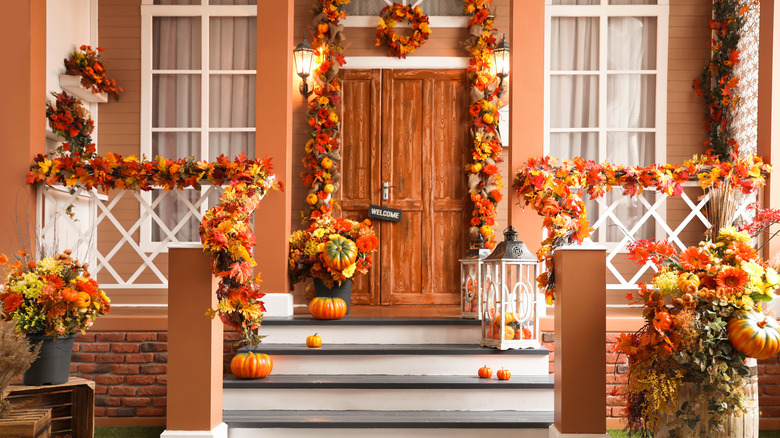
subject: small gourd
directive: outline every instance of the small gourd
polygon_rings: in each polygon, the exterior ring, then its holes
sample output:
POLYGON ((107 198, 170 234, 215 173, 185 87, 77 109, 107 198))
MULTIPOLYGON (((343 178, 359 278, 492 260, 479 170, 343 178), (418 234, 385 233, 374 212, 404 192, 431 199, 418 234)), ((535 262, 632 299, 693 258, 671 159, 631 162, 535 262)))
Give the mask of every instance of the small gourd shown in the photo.
POLYGON ((315 334, 307 337, 306 340, 306 345, 311 348, 317 348, 321 346, 322 344, 322 340, 320 336, 316 333, 315 334))
POLYGON ((502 368, 496 372, 496 375, 499 380, 509 380, 511 376, 511 374, 509 371, 502 368))
POLYGON ((492 375, 492 370, 488 367, 485 365, 478 370, 478 376, 481 378, 490 378, 492 375))

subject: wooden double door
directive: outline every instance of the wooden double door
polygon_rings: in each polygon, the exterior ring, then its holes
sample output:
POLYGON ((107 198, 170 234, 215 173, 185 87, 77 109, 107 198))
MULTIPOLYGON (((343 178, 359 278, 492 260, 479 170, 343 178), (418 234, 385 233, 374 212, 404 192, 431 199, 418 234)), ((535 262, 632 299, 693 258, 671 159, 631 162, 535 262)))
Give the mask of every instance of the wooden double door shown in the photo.
POLYGON ((468 86, 464 70, 342 70, 343 84, 342 120, 343 156, 341 206, 344 217, 364 220, 370 205, 380 205, 402 210, 400 222, 372 220, 380 242, 370 273, 357 279, 353 291, 353 302, 357 304, 459 304, 460 259, 467 249, 468 221, 464 168, 469 147, 468 86), (383 183, 390 186, 383 198, 383 183))

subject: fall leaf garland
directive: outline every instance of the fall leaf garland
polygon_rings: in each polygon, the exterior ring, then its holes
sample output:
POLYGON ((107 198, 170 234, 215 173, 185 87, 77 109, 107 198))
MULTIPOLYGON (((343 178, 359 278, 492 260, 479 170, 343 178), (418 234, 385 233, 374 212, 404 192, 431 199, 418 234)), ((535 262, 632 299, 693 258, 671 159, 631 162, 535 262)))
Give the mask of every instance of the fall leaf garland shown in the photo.
POLYGON ((471 130, 473 142, 472 161, 465 169, 470 198, 473 204, 470 237, 475 238, 477 234, 482 234, 489 249, 495 245, 494 230, 496 215, 496 207, 501 198, 500 188, 504 187, 497 163, 501 162, 502 144, 498 126, 499 120, 498 111, 500 106, 499 97, 501 90, 491 69, 494 49, 497 43, 497 34, 493 27, 494 20, 488 9, 493 0, 465 0, 464 13, 471 16, 468 23, 470 36, 465 45, 471 56, 468 69, 468 76, 471 86, 470 94, 472 102, 469 108, 469 113, 472 118, 472 126, 471 130))
POLYGON ((388 50, 388 56, 404 59, 408 53, 412 53, 426 41, 429 37, 431 32, 429 24, 429 17, 424 14, 420 6, 403 5, 398 3, 394 3, 383 8, 380 14, 377 28, 376 39, 376 46, 385 46, 388 50), (408 37, 399 35, 395 32, 396 23, 406 21, 411 25, 412 31, 412 35, 408 37))
POLYGON ((548 234, 537 253, 538 260, 545 262, 547 270, 536 279, 539 287, 544 290, 548 304, 553 303, 555 290, 554 249, 567 244, 580 243, 591 234, 582 197, 574 188, 583 188, 593 200, 616 187, 621 188, 626 196, 636 197, 646 188, 653 188, 669 196, 680 196, 683 190, 682 183, 695 179, 703 189, 722 187, 725 181, 746 194, 753 192, 765 184, 765 177, 771 170, 771 166, 763 163, 760 158, 752 155, 734 162, 723 162, 712 156, 695 157, 681 165, 653 165, 645 168, 596 162, 579 158, 565 160, 549 157, 531 159, 516 172, 513 187, 522 202, 533 207, 544 218, 543 225, 548 234))

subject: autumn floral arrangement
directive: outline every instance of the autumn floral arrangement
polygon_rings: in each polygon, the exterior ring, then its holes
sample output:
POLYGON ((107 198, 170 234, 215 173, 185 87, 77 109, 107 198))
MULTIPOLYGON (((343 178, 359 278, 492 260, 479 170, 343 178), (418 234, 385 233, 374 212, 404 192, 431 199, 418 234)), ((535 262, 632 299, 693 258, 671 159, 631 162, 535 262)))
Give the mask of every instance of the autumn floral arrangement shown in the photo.
POLYGON ((388 56, 404 59, 408 55, 424 44, 431 34, 428 16, 424 14, 420 6, 405 5, 394 3, 383 8, 380 13, 376 35, 376 46, 387 47, 388 56), (395 33, 395 27, 398 22, 408 22, 412 30, 411 36, 403 36, 395 33))
POLYGON ((637 197, 645 188, 653 188, 669 196, 680 196, 683 190, 682 184, 693 179, 704 189, 728 185, 731 190, 738 190, 745 194, 752 193, 765 184, 765 177, 772 168, 754 155, 732 162, 722 162, 713 156, 697 156, 681 165, 670 164, 640 167, 599 163, 581 158, 562 160, 548 156, 529 160, 527 164, 517 170, 513 186, 522 203, 532 206, 542 218, 546 236, 537 252, 537 257, 546 264, 546 270, 536 279, 540 289, 544 290, 548 304, 552 304, 555 291, 554 253, 557 247, 574 243, 582 243, 591 233, 581 192, 585 192, 594 200, 619 187, 626 196, 637 197))
POLYGON ((61 156, 68 155, 78 159, 82 158, 87 159, 94 157, 96 149, 92 141, 91 135, 94 130, 94 122, 81 101, 63 91, 59 93, 52 93, 55 102, 47 101, 46 116, 50 127, 55 134, 66 140, 57 147, 56 154, 61 156))
POLYGON ((32 259, 28 251, 22 251, 15 255, 16 261, 8 265, 9 259, 4 255, 0 256, 0 263, 7 264, 10 271, 0 289, 0 302, 2 302, 2 320, 14 322, 17 335, 27 334, 31 335, 59 337, 82 333, 93 324, 98 317, 110 311, 110 300, 87 271, 88 264, 83 264, 72 258, 70 249, 62 253, 36 261, 32 259))
MULTIPOLYGON (((623 389, 630 431, 649 436, 661 426, 672 436, 687 436, 696 429, 705 411, 709 414, 705 430, 722 430, 732 413, 746 412, 749 405, 743 390, 747 386, 750 373, 746 358, 766 359, 780 352, 780 333, 776 320, 761 313, 761 303, 771 300, 780 280, 780 275, 760 258, 750 243, 752 238, 748 231, 737 231, 733 226, 721 229, 715 242, 706 241, 679 253, 671 243, 644 240, 632 243, 629 248, 630 258, 640 264, 652 263, 657 270, 650 285, 641 284, 638 294, 643 304, 644 326, 636 333, 622 334, 615 346, 616 351, 627 355, 629 362, 628 382, 623 389), (692 386, 690 394, 682 394, 683 383, 692 386)), ((752 227, 754 231, 761 232, 763 228, 752 227)))
POLYGON ((313 23, 314 35, 312 44, 316 66, 312 74, 316 84, 313 91, 313 97, 309 99, 308 124, 311 128, 310 137, 305 146, 305 155, 302 161, 304 168, 301 177, 307 189, 307 210, 303 212, 304 220, 332 213, 334 192, 338 190, 341 178, 340 167, 341 160, 340 147, 340 121, 338 115, 337 106, 341 101, 341 80, 338 76, 338 71, 345 62, 342 45, 344 40, 343 25, 339 21, 347 16, 343 8, 351 0, 318 0, 315 2, 313 23))
POLYGON ((100 53, 105 50, 101 47, 97 47, 97 50, 92 49, 91 46, 83 45, 77 50, 73 50, 64 61, 66 70, 66 74, 81 76, 81 84, 95 94, 101 93, 105 93, 118 100, 120 94, 123 90, 114 80, 107 77, 100 53))
POLYGON ((498 127, 501 89, 492 68, 493 60, 493 51, 497 44, 497 33, 494 28, 494 19, 489 8, 493 0, 465 0, 464 13, 470 16, 468 23, 470 36, 464 45, 471 55, 467 72, 471 88, 470 96, 472 102, 469 108, 473 145, 470 163, 465 168, 470 198, 473 204, 470 233, 474 240, 479 233, 484 237, 486 247, 493 249, 495 244, 494 227, 497 213, 496 208, 502 197, 500 190, 503 186, 502 178, 497 164, 501 162, 502 144, 498 127))
POLYGON ((378 247, 378 240, 368 219, 361 222, 340 218, 335 219, 329 215, 324 215, 312 221, 308 229, 295 231, 290 237, 290 247, 288 272, 293 285, 310 277, 322 281, 326 287, 331 288, 359 274, 366 274, 372 263, 372 253, 378 247))

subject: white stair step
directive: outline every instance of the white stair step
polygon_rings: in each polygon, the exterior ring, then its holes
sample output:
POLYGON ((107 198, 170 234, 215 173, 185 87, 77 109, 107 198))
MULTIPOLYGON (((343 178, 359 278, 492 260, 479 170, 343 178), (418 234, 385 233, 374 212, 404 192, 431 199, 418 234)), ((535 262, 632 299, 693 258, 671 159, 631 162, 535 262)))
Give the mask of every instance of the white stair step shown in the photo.
POLYGON ((308 316, 298 316, 291 318, 266 318, 257 333, 265 336, 263 344, 304 344, 307 336, 317 333, 322 337, 325 344, 480 344, 480 322, 476 320, 437 317, 425 318, 415 318, 347 317, 337 320, 318 320, 308 316))
POLYGON ((480 367, 486 365, 495 370, 505 368, 518 375, 547 375, 549 369, 547 349, 498 350, 474 345, 446 344, 411 345, 376 344, 372 345, 324 345, 319 348, 309 348, 304 345, 276 345, 263 343, 256 350, 268 354, 273 358, 273 374, 314 374, 341 375, 345 374, 364 375, 370 374, 393 375, 475 375, 480 367))
MULTIPOLYGON (((471 438, 488 436, 487 431, 481 428, 464 428, 458 425, 457 428, 396 428, 392 429, 382 428, 352 428, 348 429, 334 428, 327 429, 319 428, 264 428, 260 429, 244 428, 229 428, 228 438, 397 438, 401 437, 416 438, 471 438)), ((493 428, 489 430, 489 438, 549 438, 549 427, 542 428, 507 429, 493 428)))
POLYGON ((239 380, 232 376, 225 377, 223 395, 223 408, 227 410, 360 410, 389 411, 399 410, 476 411, 510 410, 517 411, 549 411, 553 409, 553 387, 552 376, 525 376, 513 375, 510 380, 482 379, 475 375, 459 376, 415 376, 369 375, 327 376, 272 375, 264 379, 252 380, 239 380))

